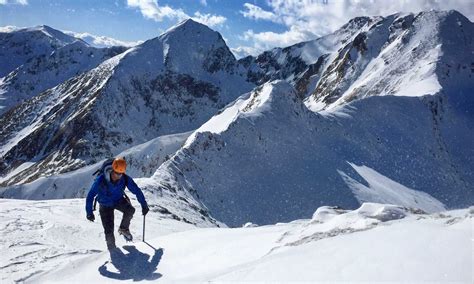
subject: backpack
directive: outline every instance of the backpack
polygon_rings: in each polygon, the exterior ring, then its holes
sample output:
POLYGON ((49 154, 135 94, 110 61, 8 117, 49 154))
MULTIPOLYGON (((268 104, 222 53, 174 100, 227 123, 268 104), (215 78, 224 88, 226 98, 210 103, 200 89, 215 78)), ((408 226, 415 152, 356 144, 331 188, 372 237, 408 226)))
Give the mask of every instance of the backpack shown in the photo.
MULTIPOLYGON (((108 186, 105 178, 105 172, 106 168, 111 167, 112 167, 112 164, 115 159, 113 158, 108 158, 110 159, 106 159, 102 164, 101 167, 96 170, 92 175, 96 178, 102 174, 104 175, 104 177, 102 180, 102 186, 105 190, 107 195, 110 195, 108 186)), ((98 194, 94 199, 93 207, 93 211, 95 211, 97 202, 98 194)), ((128 203, 132 203, 131 202, 128 196, 123 191, 123 195, 125 199, 126 199, 128 203)), ((127 187, 128 181, 128 176, 124 173, 125 184, 127 187)))

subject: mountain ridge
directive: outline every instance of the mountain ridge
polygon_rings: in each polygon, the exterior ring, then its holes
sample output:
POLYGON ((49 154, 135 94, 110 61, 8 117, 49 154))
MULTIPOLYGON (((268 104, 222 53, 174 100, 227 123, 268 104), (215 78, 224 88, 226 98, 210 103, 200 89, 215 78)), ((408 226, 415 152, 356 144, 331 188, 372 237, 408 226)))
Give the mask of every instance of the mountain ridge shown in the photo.
POLYGON ((443 111, 444 121, 433 120, 429 104, 437 102, 436 98, 428 97, 423 101, 418 98, 385 96, 357 100, 337 109, 318 114, 305 108, 294 89, 288 94, 292 87, 286 81, 265 84, 262 101, 254 99, 262 96, 257 89, 254 94, 241 97, 237 102, 213 118, 190 136, 184 147, 173 157, 161 165, 152 178, 158 183, 162 176, 175 176, 177 181, 174 185, 175 190, 185 190, 192 193, 208 207, 211 215, 231 226, 239 226, 249 221, 260 224, 270 224, 281 221, 287 221, 310 214, 310 207, 319 202, 349 208, 356 208, 362 202, 377 198, 388 198, 396 205, 420 207, 427 211, 468 206, 474 201, 470 189, 474 181, 472 173, 473 164, 469 154, 474 151, 464 143, 474 138, 474 134, 457 114, 448 108, 443 111), (400 196, 394 196, 384 187, 379 186, 381 179, 383 184, 390 184, 398 189, 400 196), (357 170, 359 166, 369 167, 371 175, 361 175, 357 170), (459 135, 454 139, 446 138, 446 126, 459 135), (352 187, 356 183, 365 185, 364 192, 370 196, 357 194, 363 187, 352 187), (455 145, 464 141, 463 147, 457 150, 455 145), (296 103, 287 103, 288 97, 293 97, 296 103), (439 204, 426 207, 421 204, 439 204))
POLYGON ((246 82, 245 78, 237 72, 239 67, 231 53, 220 53, 225 43, 219 34, 202 25, 188 21, 160 36, 130 49, 104 62, 90 71, 70 79, 11 110, 0 118, 4 124, 2 128, 1 152, 4 162, 1 168, 5 174, 28 160, 38 160, 36 166, 29 167, 25 173, 21 173, 13 179, 31 181, 41 175, 48 175, 73 170, 124 150, 128 147, 148 141, 162 135, 193 130, 241 93, 253 89, 253 84, 246 82), (168 54, 165 61, 163 44, 170 44, 174 49, 178 49, 177 43, 164 41, 179 35, 188 26, 201 28, 204 36, 212 35, 206 49, 202 49, 196 54, 189 54, 185 50, 180 53, 168 54), (187 72, 192 69, 177 66, 182 62, 187 62, 189 57, 193 57, 197 72, 187 72), (227 62, 223 69, 218 66, 214 69, 205 68, 208 62, 227 62), (36 108, 34 113, 19 111, 27 106, 36 108), (33 137, 43 137, 39 146, 33 137), (49 106, 40 101, 46 99, 54 105, 49 106), (36 127, 31 133, 31 123, 42 127, 36 127), (138 133, 133 129, 144 129, 138 133))
POLYGON ((5 120, 0 151, 3 158, 2 172, 11 172, 18 168, 25 169, 8 180, 3 180, 2 187, 74 170, 162 135, 199 129, 189 137, 180 150, 163 163, 146 183, 150 192, 173 194, 180 192, 193 197, 211 216, 232 226, 238 226, 248 220, 263 224, 306 217, 318 202, 353 208, 371 199, 391 200, 395 203, 414 205, 420 197, 431 210, 464 206, 473 201, 468 189, 473 185, 473 148, 465 143, 474 139, 472 109, 473 101, 469 52, 472 42, 473 24, 455 11, 441 12, 432 11, 415 14, 396 14, 386 17, 361 17, 353 19, 336 32, 320 39, 266 52, 259 58, 236 61, 220 35, 201 24, 185 21, 161 35, 110 59, 89 72, 73 78, 29 101, 23 108, 34 106, 41 114, 21 112, 5 120), (201 34, 188 44, 188 48, 176 49, 188 33, 195 34, 201 34), (383 183, 397 188, 402 194, 394 196, 383 183), (48 141, 38 147, 28 137, 48 141), (34 121, 33 127, 14 123, 16 121, 34 121), (278 214, 270 214, 270 208, 278 208, 278 214), (46 99, 55 104, 40 101, 46 99))
POLYGON ((31 28, 24 28, 9 32, 0 32, 0 42, 2 42, 0 53, 1 62, 0 67, 0 78, 6 75, 29 60, 37 56, 44 55, 48 55, 57 48, 64 46, 75 41, 79 41, 79 39, 64 34, 48 26, 39 26, 31 28))

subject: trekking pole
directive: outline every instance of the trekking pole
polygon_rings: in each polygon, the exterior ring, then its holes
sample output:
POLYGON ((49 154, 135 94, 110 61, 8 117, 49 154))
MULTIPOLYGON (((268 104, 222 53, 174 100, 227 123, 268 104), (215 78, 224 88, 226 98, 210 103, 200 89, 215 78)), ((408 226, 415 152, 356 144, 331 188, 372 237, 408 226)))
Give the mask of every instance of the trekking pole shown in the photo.
POLYGON ((145 216, 147 215, 143 215, 143 242, 145 242, 145 216))

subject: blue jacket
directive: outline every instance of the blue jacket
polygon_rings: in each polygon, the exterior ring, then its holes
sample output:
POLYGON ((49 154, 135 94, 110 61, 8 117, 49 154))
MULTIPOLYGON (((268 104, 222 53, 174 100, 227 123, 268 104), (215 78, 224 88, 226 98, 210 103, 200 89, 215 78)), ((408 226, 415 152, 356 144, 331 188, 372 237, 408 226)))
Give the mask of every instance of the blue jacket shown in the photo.
POLYGON ((113 207, 123 198, 124 194, 125 187, 127 187, 132 193, 136 195, 138 200, 142 207, 142 208, 147 207, 147 202, 146 204, 145 198, 141 190, 133 180, 130 176, 123 175, 118 182, 112 183, 109 179, 105 178, 104 174, 100 174, 96 179, 93 184, 87 196, 86 201, 86 209, 87 215, 91 215, 93 213, 93 209, 92 209, 94 197, 98 195, 97 200, 101 205, 108 207, 113 207))

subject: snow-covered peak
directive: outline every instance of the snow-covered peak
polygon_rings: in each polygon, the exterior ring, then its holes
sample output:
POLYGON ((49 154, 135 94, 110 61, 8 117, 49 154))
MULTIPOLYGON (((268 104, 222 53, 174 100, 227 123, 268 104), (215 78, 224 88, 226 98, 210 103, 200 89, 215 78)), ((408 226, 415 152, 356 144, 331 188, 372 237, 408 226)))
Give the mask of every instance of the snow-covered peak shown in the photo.
POLYGON ((98 48, 92 47, 80 40, 77 40, 69 44, 57 48, 49 54, 35 57, 30 59, 4 77, 0 83, 0 114, 4 113, 15 106, 36 95, 65 81, 70 78, 86 71, 88 71, 110 58, 125 51, 125 47, 98 48))
POLYGON ((35 27, 19 29, 8 32, 0 32, 0 78, 6 75, 32 58, 43 55, 47 56, 56 49, 79 40, 79 39, 65 34, 48 26, 39 26, 35 27))
POLYGON ((359 30, 364 26, 373 22, 377 20, 380 20, 381 17, 376 17, 378 16, 373 17, 363 16, 359 16, 361 17, 356 17, 350 20, 339 29, 336 33, 340 33, 343 31, 345 31, 349 30, 353 32, 359 30))
POLYGON ((378 202, 418 208, 426 212, 435 212, 454 207, 466 206, 472 198, 470 191, 472 165, 471 156, 472 148, 464 143, 472 140, 473 132, 469 130, 464 117, 459 117, 451 107, 442 108, 441 101, 425 101, 418 98, 389 96, 376 96, 351 102, 342 108, 324 113, 313 113, 306 109, 297 110, 298 100, 292 100, 290 85, 282 80, 255 88, 254 92, 244 95, 206 123, 188 139, 185 145, 169 162, 162 165, 152 177, 158 182, 173 175, 177 181, 174 188, 196 192, 196 196, 209 208, 211 215, 231 226, 240 226, 248 222, 266 224, 294 219, 287 216, 310 216, 307 209, 315 204, 328 204, 352 208, 363 202, 378 202))
MULTIPOLYGON (((245 75, 240 74, 236 62, 219 33, 192 21, 186 21, 161 36, 147 41, 124 52, 84 74, 72 78, 46 93, 42 97, 28 103, 30 110, 34 108, 41 115, 33 116, 26 112, 15 110, 12 115, 5 118, 8 123, 8 134, 2 137, 0 144, 10 146, 2 148, 2 154, 11 155, 9 161, 18 161, 15 153, 5 154, 15 147, 27 147, 29 152, 40 159, 50 154, 53 159, 66 155, 81 155, 68 161, 62 169, 54 165, 50 168, 57 173, 64 172, 71 169, 76 162, 92 163, 118 153, 132 146, 149 141, 159 136, 193 130, 199 127, 220 109, 242 94, 251 90, 255 85, 247 81, 245 75), (55 145, 44 149, 50 153, 45 153, 27 137, 32 134, 31 128, 25 129, 34 122, 43 126, 34 129, 54 139, 54 141, 44 140, 55 145), (81 147, 82 151, 65 151, 60 154, 51 152, 60 151, 64 147, 77 147, 81 147), (17 136, 18 129, 24 129, 27 134, 17 136), (90 120, 94 127, 84 124, 86 118, 90 120), (48 116, 51 121, 47 123, 42 115, 48 116), (21 139, 25 144, 18 143, 15 137, 21 139), (84 145, 93 151, 84 150, 84 145), (86 141, 97 141, 97 145, 86 141), (56 112, 59 108, 61 115, 56 112), (22 118, 12 119, 13 116, 22 118)), ((38 176, 35 168, 39 163, 28 170, 36 176, 28 180, 32 181, 38 176)), ((6 174, 11 169, 8 161, 4 170, 6 174)), ((45 176, 53 172, 40 171, 45 176)))
POLYGON ((135 74, 143 73, 155 74, 167 71, 175 73, 186 74, 198 79, 206 81, 215 82, 215 73, 236 73, 236 59, 230 51, 222 37, 219 33, 198 22, 188 19, 171 28, 158 37, 146 41, 134 47, 121 59, 116 74, 127 73, 133 68, 135 74))
POLYGON ((301 98, 299 98, 293 86, 287 82, 282 80, 278 80, 273 82, 265 83, 263 86, 256 88, 252 95, 245 105, 241 108, 241 112, 246 116, 258 116, 261 112, 270 111, 276 112, 280 114, 289 110, 290 112, 297 111, 297 109, 301 110, 303 106, 301 98))
POLYGON ((166 31, 166 32, 159 36, 160 40, 165 43, 170 45, 171 48, 179 47, 184 50, 196 49, 192 53, 201 52, 217 45, 226 45, 222 37, 218 32, 211 29, 205 25, 197 22, 191 19, 187 19, 166 31), (191 45, 186 44, 182 44, 185 42, 191 45))
POLYGON ((361 99, 371 96, 393 95, 398 96, 423 96, 444 93, 448 96, 453 93, 461 93, 455 90, 465 90, 470 88, 468 82, 472 81, 472 72, 469 65, 472 57, 474 30, 474 25, 466 18, 457 11, 427 11, 416 14, 406 13, 395 14, 385 17, 375 17, 366 29, 358 32, 339 49, 331 55, 312 92, 312 96, 306 102, 309 107, 314 110, 336 107, 357 99, 361 99))
POLYGON ((185 145, 188 146, 196 140, 202 139, 207 140, 209 135, 202 135, 202 133, 208 132, 218 134, 227 130, 231 124, 240 119, 246 120, 258 117, 267 113, 272 113, 279 117, 283 117, 287 119, 306 111, 303 103, 292 86, 288 83, 282 80, 267 83, 256 88, 251 92, 243 95, 205 123, 195 132, 189 137, 185 145))
MULTIPOLYGON (((28 41, 35 45, 38 43, 40 44, 45 41, 50 43, 54 46, 64 46, 72 43, 76 41, 82 41, 82 40, 70 35, 68 35, 59 30, 53 28, 47 25, 41 25, 37 26, 24 28, 13 29, 9 32, 5 32, 5 34, 10 34, 9 38, 17 41, 19 40, 28 41)), ((88 43, 83 42, 84 44, 88 43)))
POLYGON ((160 36, 159 38, 163 45, 163 53, 166 65, 171 71, 191 74, 198 74, 203 72, 214 73, 221 71, 230 71, 235 64, 236 59, 219 33, 200 23, 196 22, 191 19, 188 19, 175 26, 160 36))
POLYGON ((293 84, 300 95, 308 97, 307 104, 312 110, 326 109, 331 104, 335 106, 342 105, 350 101, 376 95, 420 96, 437 94, 449 84, 449 89, 468 89, 472 76, 470 69, 472 54, 473 25, 469 20, 457 11, 432 11, 416 13, 398 13, 384 17, 376 16, 354 18, 333 33, 317 39, 300 43, 284 48, 276 48, 264 52, 256 57, 249 56, 238 61, 248 70, 249 80, 258 84, 279 79, 285 80, 293 84))
POLYGON ((207 26, 201 23, 197 22, 192 19, 186 19, 173 26, 163 33, 162 37, 163 36, 168 35, 166 34, 180 33, 184 32, 187 33, 197 32, 205 30, 212 32, 215 32, 207 26))
MULTIPOLYGON (((41 25, 34 27, 25 29, 26 31, 30 31, 32 32, 37 31, 41 32, 46 35, 55 40, 58 40, 66 44, 71 43, 80 39, 73 37, 51 27, 46 25, 41 25)), ((85 42, 82 43, 86 44, 85 42)))

